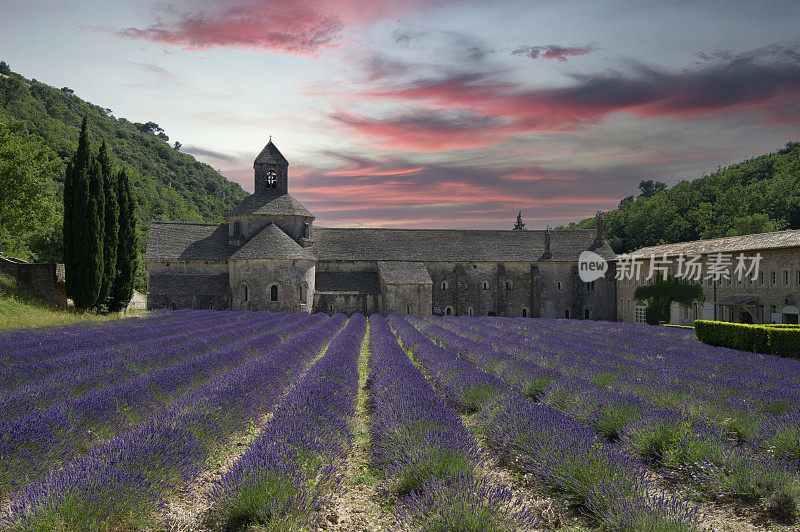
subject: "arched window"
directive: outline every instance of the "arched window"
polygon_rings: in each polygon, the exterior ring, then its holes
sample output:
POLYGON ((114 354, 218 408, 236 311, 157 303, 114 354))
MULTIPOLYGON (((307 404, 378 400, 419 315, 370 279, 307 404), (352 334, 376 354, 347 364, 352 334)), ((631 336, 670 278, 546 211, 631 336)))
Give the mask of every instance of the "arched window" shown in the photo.
POLYGON ((411 305, 407 305, 406 310, 406 314, 410 315, 412 313, 411 310, 411 305))
POLYGON ((482 283, 482 289, 485 290, 489 290, 489 282, 485 280, 482 283))
POLYGON ((329 303, 328 308, 330 314, 333 314, 335 309, 335 307, 334 303, 329 303))
POLYGON ((524 307, 522 309, 522 317, 527 317, 528 315, 528 309, 524 307))
POLYGON ((570 317, 570 310, 569 308, 565 308, 564 313, 564 318, 569 319, 570 317))
POLYGON ((449 306, 447 306, 445 310, 445 314, 448 315, 448 316, 453 314, 453 308, 449 306))
POLYGON ((248 285, 244 282, 241 286, 241 296, 243 301, 246 302, 249 300, 249 294, 248 285))
POLYGON ((273 170, 269 170, 266 174, 266 178, 267 188, 276 188, 277 184, 277 175, 275 171, 273 170))
POLYGON ((442 281, 441 285, 441 289, 443 290, 447 290, 448 289, 448 285, 447 281, 442 281))
POLYGON ((270 302, 277 302, 278 300, 278 285, 274 284, 270 286, 270 302))
POLYGON ((474 309, 471 307, 469 307, 468 310, 468 316, 474 316, 474 309))
POLYGON ((303 282, 300 285, 300 299, 301 303, 307 303, 308 289, 307 283, 303 282))
POLYGON ((505 285, 505 289, 508 291, 513 290, 513 281, 509 280, 506 280, 505 285))
POLYGON ((590 319, 591 315, 591 309, 588 307, 587 306, 584 310, 584 319, 590 319))
POLYGON ((557 290, 561 291, 563 288, 563 284, 562 280, 558 280, 557 283, 557 290))

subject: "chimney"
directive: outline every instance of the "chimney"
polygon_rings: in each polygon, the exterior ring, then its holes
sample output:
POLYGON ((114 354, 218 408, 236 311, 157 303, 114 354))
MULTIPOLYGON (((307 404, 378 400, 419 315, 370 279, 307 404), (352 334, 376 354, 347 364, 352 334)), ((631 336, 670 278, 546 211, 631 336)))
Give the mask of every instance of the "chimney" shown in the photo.
POLYGON ((603 215, 602 211, 597 211, 596 216, 596 240, 599 242, 603 240, 603 215))
POLYGON ((545 251, 544 249, 545 256, 549 257, 551 254, 551 236, 549 224, 546 229, 545 235, 545 251))

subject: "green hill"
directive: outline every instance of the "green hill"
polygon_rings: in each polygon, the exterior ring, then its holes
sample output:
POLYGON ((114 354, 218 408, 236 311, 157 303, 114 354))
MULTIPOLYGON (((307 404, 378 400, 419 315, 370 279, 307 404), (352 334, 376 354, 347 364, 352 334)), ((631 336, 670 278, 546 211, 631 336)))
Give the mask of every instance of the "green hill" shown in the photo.
POLYGON ((33 79, 29 80, 13 72, 3 62, 0 69, 0 125, 17 124, 25 151, 41 150, 45 158, 54 161, 52 176, 53 210, 55 214, 47 223, 50 227, 38 227, 29 234, 0 234, 0 246, 10 254, 33 260, 60 260, 60 234, 58 217, 63 209, 61 199, 66 161, 75 153, 82 116, 88 116, 90 138, 95 151, 104 139, 109 147, 116 167, 125 167, 129 170, 136 200, 141 251, 144 247, 149 222, 154 219, 216 222, 224 220, 223 216, 248 194, 239 185, 227 180, 211 167, 176 149, 168 143, 168 137, 154 122, 140 124, 112 116, 111 110, 83 100, 66 87, 58 89, 33 79))
MULTIPOLYGON (((670 188, 663 183, 648 180, 640 183, 640 195, 625 197, 616 209, 604 214, 604 233, 609 243, 617 253, 629 252, 645 246, 790 229, 800 229, 800 142, 792 142, 776 152, 752 158, 690 181, 684 179, 670 188)), ((595 227, 593 218, 572 223, 562 229, 586 229, 595 227)))

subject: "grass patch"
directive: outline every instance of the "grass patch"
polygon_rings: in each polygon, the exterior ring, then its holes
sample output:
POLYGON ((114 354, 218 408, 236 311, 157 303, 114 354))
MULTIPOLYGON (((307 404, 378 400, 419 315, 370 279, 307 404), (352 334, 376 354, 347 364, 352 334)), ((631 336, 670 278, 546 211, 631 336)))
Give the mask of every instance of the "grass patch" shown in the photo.
MULTIPOLYGON (((79 311, 62 307, 38 297, 21 287, 12 280, 0 275, 0 329, 23 328, 70 324, 78 322, 102 322, 122 318, 127 315, 120 313, 99 314, 89 311, 79 311)), ((145 314, 144 310, 133 313, 128 312, 127 316, 145 314)))

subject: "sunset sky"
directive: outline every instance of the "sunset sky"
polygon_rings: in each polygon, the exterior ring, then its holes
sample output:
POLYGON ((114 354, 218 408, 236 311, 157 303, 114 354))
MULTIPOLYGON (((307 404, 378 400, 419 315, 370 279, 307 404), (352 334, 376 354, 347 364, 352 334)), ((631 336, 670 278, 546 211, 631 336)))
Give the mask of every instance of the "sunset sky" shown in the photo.
POLYGON ((0 10, 0 56, 18 73, 58 87, 68 86, 85 100, 113 109, 116 117, 156 122, 187 151, 253 191, 252 161, 270 136, 290 162, 290 191, 326 226, 510 228, 519 209, 531 229, 576 220, 613 207, 644 178, 673 183, 779 147, 800 136, 800 1, 467 1, 273 0, 154 2, 31 0, 3 0, 0 10))

